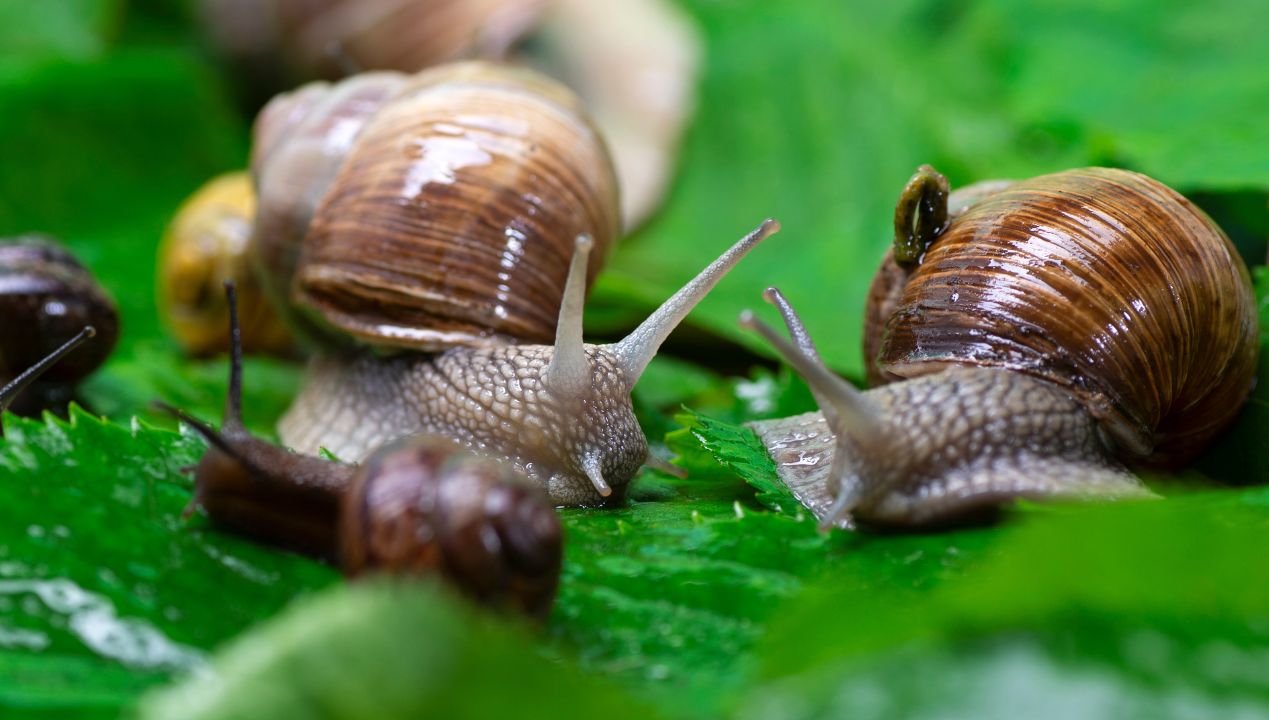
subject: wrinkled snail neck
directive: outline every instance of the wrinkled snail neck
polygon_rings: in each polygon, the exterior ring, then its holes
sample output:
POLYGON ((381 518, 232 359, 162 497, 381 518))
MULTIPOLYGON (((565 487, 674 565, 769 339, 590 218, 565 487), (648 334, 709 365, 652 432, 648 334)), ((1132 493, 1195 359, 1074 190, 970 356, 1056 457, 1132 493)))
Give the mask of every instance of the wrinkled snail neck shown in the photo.
POLYGON ((95 328, 91 325, 85 327, 73 337, 37 363, 0 388, 0 413, 4 412, 15 398, 19 395, 45 372, 64 357, 96 334, 95 328))
MULTIPOLYGON (((621 341, 596 347, 597 352, 613 357, 621 377, 616 389, 622 393, 622 402, 628 402, 628 395, 667 337, 722 278, 756 245, 779 230, 779 222, 768 219, 740 240, 666 301, 643 322, 621 341)), ((583 338, 583 318, 586 268, 593 240, 584 234, 577 239, 560 308, 555 342, 542 381, 555 400, 566 407, 597 399, 592 367, 583 338)), ((602 470, 604 448, 581 447, 581 456, 575 459, 601 497, 611 496, 612 489, 602 470)), ((654 459, 650 463, 655 467, 665 467, 654 459)))

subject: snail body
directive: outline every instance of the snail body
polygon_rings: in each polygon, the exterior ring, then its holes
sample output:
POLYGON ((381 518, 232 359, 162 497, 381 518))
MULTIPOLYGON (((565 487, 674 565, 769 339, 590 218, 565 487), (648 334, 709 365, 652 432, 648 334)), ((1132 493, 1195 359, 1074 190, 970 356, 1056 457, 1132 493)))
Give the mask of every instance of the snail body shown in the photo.
POLYGON ((43 408, 63 404, 71 397, 75 384, 96 370, 112 352, 118 335, 118 314, 114 303, 83 264, 61 245, 44 236, 26 236, 0 241, 0 381, 9 382, 57 351, 87 326, 93 326, 94 342, 47 368, 38 379, 30 378, 31 383, 20 397, 14 398, 11 408, 20 414, 29 414, 43 408))
POLYGON ((1093 168, 971 188, 969 195, 948 196, 946 181, 925 166, 907 187, 896 215, 897 246, 885 259, 870 293, 865 344, 870 378, 886 384, 861 394, 824 370, 805 329, 779 292, 771 293, 798 344, 780 346, 814 386, 823 415, 753 423, 790 487, 801 488, 820 518, 837 523, 849 515, 865 522, 914 525, 950 519, 1013 497, 1131 496, 1147 493, 1125 466, 1173 467, 1191 458, 1232 421, 1252 387, 1258 352, 1256 313, 1248 273, 1229 240, 1200 210, 1166 186, 1134 172, 1093 168))
POLYGON ((201 505, 216 525, 249 537, 336 563, 349 576, 376 573, 440 577, 480 603, 545 618, 553 600, 562 562, 562 533, 558 519, 544 494, 506 464, 477 456, 440 437, 420 435, 403 438, 374 450, 359 467, 291 452, 252 436, 241 424, 241 353, 236 332, 225 423, 220 432, 178 411, 174 412, 209 441, 209 448, 193 471, 195 483, 194 505, 201 505))
POLYGON ((253 163, 261 200, 253 249, 267 289, 289 319, 320 347, 300 395, 278 426, 282 442, 310 454, 323 447, 352 462, 395 437, 423 432, 441 434, 478 453, 506 460, 545 489, 559 504, 593 504, 615 497, 648 457, 646 441, 634 417, 628 393, 665 337, 732 266, 778 226, 770 221, 740 240, 623 341, 601 346, 584 344, 581 329, 585 292, 619 231, 615 181, 604 145, 571 91, 537 73, 482 63, 459 63, 408 76, 384 73, 359 76, 335 86, 310 86, 272 102, 259 116, 253 163))

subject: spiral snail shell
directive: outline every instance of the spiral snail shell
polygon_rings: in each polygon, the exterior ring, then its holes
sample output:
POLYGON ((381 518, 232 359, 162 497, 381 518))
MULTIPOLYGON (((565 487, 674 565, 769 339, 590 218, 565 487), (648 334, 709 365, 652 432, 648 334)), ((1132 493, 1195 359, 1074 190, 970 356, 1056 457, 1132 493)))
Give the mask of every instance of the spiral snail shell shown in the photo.
POLYGON ((44 236, 29 235, 0 241, 0 382, 9 382, 24 374, 30 384, 20 397, 10 396, 13 411, 26 415, 47 407, 62 405, 71 398, 75 384, 96 370, 110 354, 118 338, 118 313, 114 303, 83 264, 61 245, 44 236), (68 341, 84 332, 86 326, 92 326, 93 342, 53 364, 45 365, 42 361, 51 356, 59 356, 68 341), (44 368, 38 379, 24 372, 35 366, 44 368))
POLYGON ((261 201, 252 248, 267 291, 291 322, 324 348, 312 359, 303 391, 278 426, 282 442, 308 453, 324 448, 353 461, 395 437, 425 432, 447 437, 476 452, 508 461, 564 504, 597 503, 617 496, 649 456, 628 393, 665 337, 738 260, 779 227, 770 220, 738 242, 622 341, 604 346, 585 345, 581 330, 585 292, 619 231, 615 180, 602 140, 568 89, 532 71, 472 62, 431 69, 413 76, 384 73, 362 75, 333 86, 309 85, 268 105, 257 121, 253 166, 261 201))
POLYGON ((1174 466, 1191 458, 1233 420, 1252 387, 1258 352, 1257 319, 1248 272, 1225 234, 1184 197, 1146 176, 1122 170, 1089 168, 978 187, 949 198, 946 181, 927 165, 908 183, 896 214, 896 246, 884 261, 870 293, 865 344, 870 377, 886 384, 862 394, 825 371, 804 328, 780 293, 771 293, 796 341, 796 349, 763 328, 814 387, 824 415, 754 423, 789 486, 799 488, 818 515, 832 524, 851 514, 862 521, 916 524, 946 519, 1017 496, 1142 495, 1145 489, 1120 464, 1174 466), (795 455, 806 463, 800 468, 786 461, 795 455))
POLYGON ((166 324, 186 353, 199 358, 225 352, 230 348, 223 332, 229 317, 221 288, 226 280, 237 283, 241 321, 242 342, 246 351, 286 356, 293 350, 294 340, 263 295, 256 277, 249 267, 248 250, 255 220, 256 201, 251 179, 247 172, 228 172, 210 180, 182 204, 165 233, 159 249, 157 286, 159 307, 166 324))
POLYGON ((476 456, 447 440, 433 436, 410 436, 376 449, 359 467, 286 451, 252 436, 241 424, 241 343, 232 284, 227 291, 231 322, 231 370, 224 425, 219 432, 180 411, 164 406, 209 440, 209 448, 193 471, 196 491, 190 507, 202 506, 216 525, 259 540, 337 563, 350 577, 372 572, 440 577, 480 603, 544 618, 549 612, 558 583, 562 559, 562 533, 559 521, 543 493, 505 464, 476 456))
POLYGON ((585 234, 595 241, 590 280, 618 234, 615 178, 603 143, 571 91, 537 73, 483 63, 460 63, 408 76, 392 73, 362 75, 335 86, 309 86, 273 101, 260 115, 253 165, 263 197, 255 248, 275 297, 285 294, 317 322, 371 344, 434 350, 460 344, 479 345, 508 340, 547 342, 552 336, 574 238, 585 234))

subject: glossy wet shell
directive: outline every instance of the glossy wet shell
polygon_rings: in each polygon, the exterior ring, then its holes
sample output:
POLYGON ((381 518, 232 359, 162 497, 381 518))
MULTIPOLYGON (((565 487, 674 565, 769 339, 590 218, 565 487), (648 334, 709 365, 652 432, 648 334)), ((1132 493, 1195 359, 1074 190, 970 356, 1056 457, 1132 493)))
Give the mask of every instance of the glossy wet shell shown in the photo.
MULTIPOLYGON (((1227 238, 1202 212, 1177 193, 1150 178, 1126 171, 1092 168, 1054 174, 1016 183, 973 204, 932 244, 903 287, 896 309, 870 341, 877 350, 875 375, 888 380, 925 374, 950 364, 1003 367, 1028 373, 1068 387, 1112 435, 1122 454, 1156 465, 1176 465, 1193 456, 1238 413, 1252 386, 1257 357, 1257 320, 1248 272, 1227 238)), ((874 288, 873 305, 885 295, 874 288)))
POLYGON ((571 91, 537 73, 483 63, 461 63, 419 73, 369 120, 346 157, 312 221, 292 286, 292 299, 321 322, 370 344, 436 350, 455 345, 483 345, 510 341, 544 343, 551 340, 576 235, 590 233, 595 242, 590 271, 592 280, 618 232, 616 185, 606 148, 571 91))
POLYGON ((33 235, 0 240, 0 380, 12 378, 34 365, 90 324, 96 328, 96 336, 46 371, 38 382, 50 385, 73 383, 85 377, 102 364, 110 354, 118 338, 118 313, 114 302, 97 283, 89 271, 66 249, 47 237, 33 235))
POLYGON ((177 212, 160 245, 157 283, 160 311, 166 324, 186 352, 197 357, 227 352, 229 348, 229 310, 223 286, 226 280, 236 284, 243 346, 249 352, 285 354, 293 347, 292 337, 261 292, 259 282, 248 261, 248 248, 255 221, 256 199, 250 176, 245 172, 233 172, 212 179, 187 200, 177 212))
POLYGON ((355 477, 343 503, 341 534, 341 564, 351 576, 373 571, 415 575, 441 574, 480 602, 500 607, 511 607, 543 618, 549 611, 558 582, 562 560, 562 530, 556 514, 544 495, 504 464, 477 457, 442 438, 415 436, 389 445, 369 457, 355 477))

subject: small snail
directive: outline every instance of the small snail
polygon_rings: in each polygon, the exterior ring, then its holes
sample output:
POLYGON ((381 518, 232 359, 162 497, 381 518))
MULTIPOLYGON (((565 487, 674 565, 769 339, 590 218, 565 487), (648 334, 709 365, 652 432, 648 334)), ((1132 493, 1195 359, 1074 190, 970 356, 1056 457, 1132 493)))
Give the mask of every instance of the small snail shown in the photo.
POLYGON ((242 343, 246 351, 285 356, 294 350, 294 340, 263 294, 248 261, 248 250, 256 213, 255 194, 249 174, 241 171, 223 174, 206 183, 179 208, 160 245, 158 263, 158 304, 165 322, 187 354, 202 358, 229 350, 224 331, 229 312, 221 288, 226 280, 237 285, 242 326, 242 343))
POLYGON ((625 228, 639 225, 659 206, 673 170, 678 141, 690 118, 702 43, 689 17, 668 0, 610 0, 601 4, 583 0, 224 0, 203 0, 203 15, 215 46, 240 70, 247 85, 273 93, 314 79, 336 80, 364 71, 385 70, 415 72, 444 63, 468 59, 513 62, 543 71, 577 91, 610 144, 621 186, 621 217, 625 228))
POLYGON ((304 388, 278 426, 282 442, 305 453, 325 447, 344 459, 359 460, 372 449, 398 436, 434 432, 474 451, 509 461, 562 504, 591 504, 618 495, 648 457, 646 441, 633 415, 628 393, 667 335, 744 254, 779 227, 770 220, 738 242, 622 341, 601 347, 582 343, 582 311, 588 282, 618 232, 615 184, 602 142, 569 90, 535 72, 464 62, 408 77, 384 72, 358 76, 334 86, 311 85, 269 103, 257 122, 253 164, 261 200, 253 248, 268 291, 305 335, 326 346, 311 362, 304 388))
POLYGON ((87 326, 93 326, 96 339, 92 344, 50 367, 37 379, 30 376, 27 391, 13 401, 12 409, 19 414, 31 414, 43 408, 64 405, 71 397, 75 384, 102 364, 112 351, 118 335, 118 316, 114 303, 99 286, 88 270, 65 249, 42 235, 0 240, 0 381, 8 382, 49 356, 55 355, 61 346, 87 326))
POLYGON ((226 284, 231 320, 231 369, 224 424, 220 432, 178 410, 163 405, 210 441, 210 447, 194 469, 195 495, 190 507, 201 504, 215 524, 269 543, 338 563, 350 577, 370 572, 440 576, 479 602, 544 618, 549 612, 558 582, 562 559, 562 529, 545 495, 507 465, 469 453, 441 437, 417 436, 400 439, 375 451, 359 467, 290 452, 250 435, 241 421, 241 347, 232 284, 226 284))
POLYGON ((821 413, 753 423, 788 487, 827 525, 848 525, 851 519, 876 524, 918 525, 956 519, 1016 497, 1140 496, 1149 494, 1123 464, 1170 467, 1189 460, 1233 419, 1253 386, 1258 350, 1256 312, 1247 270, 1225 234, 1190 202, 1159 182, 1133 172, 1096 168, 1073 170, 1022 181, 973 186, 949 198, 946 179, 924 165, 905 189, 896 212, 896 242, 872 286, 865 343, 872 378, 888 383, 862 394, 826 370, 798 317, 776 289, 765 296, 780 309, 796 347, 747 314, 741 322, 761 332, 813 387, 821 413))

